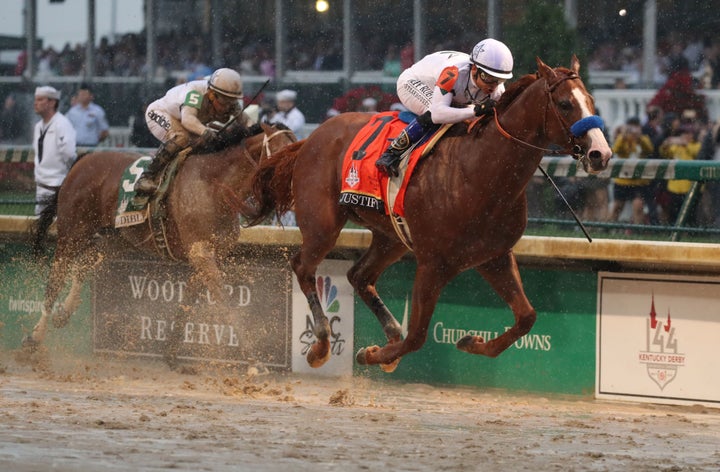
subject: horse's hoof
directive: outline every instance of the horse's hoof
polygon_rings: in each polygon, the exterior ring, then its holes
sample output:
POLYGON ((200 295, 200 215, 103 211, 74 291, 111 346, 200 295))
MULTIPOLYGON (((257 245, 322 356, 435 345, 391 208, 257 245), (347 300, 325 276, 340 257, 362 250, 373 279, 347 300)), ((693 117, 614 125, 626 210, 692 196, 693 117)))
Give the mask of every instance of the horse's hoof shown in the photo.
POLYGON ((330 358, 331 355, 329 341, 316 341, 311 347, 306 355, 306 359, 308 363, 311 367, 316 368, 320 367, 326 363, 330 358))
POLYGON ((28 335, 23 338, 22 341, 21 345, 23 349, 27 351, 34 352, 37 350, 40 345, 40 343, 30 336, 28 335))
POLYGON ((57 329, 62 328, 66 326, 70 318, 70 313, 68 313, 61 307, 53 314, 52 319, 53 326, 57 329))
POLYGON ((484 343, 484 339, 479 336, 466 335, 457 342, 456 345, 457 349, 468 353, 475 354, 479 354, 479 346, 484 343))
POLYGON ((174 354, 170 354, 166 353, 163 357, 163 359, 166 364, 171 371, 177 371, 179 367, 179 362, 176 355, 174 354))
POLYGON ((396 359, 390 363, 386 364, 380 364, 380 368, 386 373, 391 373, 395 371, 401 359, 402 358, 398 358, 396 359))
POLYGON ((360 348, 356 354, 356 362, 361 365, 367 365, 368 363, 366 357, 367 348, 360 348))

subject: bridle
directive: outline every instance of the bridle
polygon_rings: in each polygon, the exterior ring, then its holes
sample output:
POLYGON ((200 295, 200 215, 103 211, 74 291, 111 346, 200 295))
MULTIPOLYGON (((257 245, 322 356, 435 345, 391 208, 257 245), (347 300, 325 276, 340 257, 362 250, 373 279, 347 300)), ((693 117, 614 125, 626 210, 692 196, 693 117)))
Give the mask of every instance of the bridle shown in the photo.
POLYGON ((242 144, 242 150, 244 155, 254 168, 258 167, 263 158, 268 158, 272 157, 272 152, 270 146, 271 141, 275 138, 284 135, 290 136, 292 143, 297 140, 291 130, 287 129, 281 129, 275 131, 269 135, 263 130, 263 138, 261 151, 259 159, 257 161, 252 157, 247 148, 246 141, 245 139, 242 144))
POLYGON ((586 158, 582 146, 576 142, 576 138, 582 136, 577 136, 570 129, 591 117, 583 118, 570 127, 560 114, 555 103, 552 99, 552 94, 557 87, 563 82, 569 80, 579 80, 579 76, 573 72, 569 73, 550 84, 545 79, 545 91, 547 98, 547 104, 545 108, 545 114, 543 122, 543 134, 547 135, 547 120, 548 109, 552 109, 555 116, 568 137, 568 142, 565 148, 559 148, 556 146, 549 148, 540 147, 518 138, 507 132, 500 124, 497 109, 494 109, 494 118, 497 129, 504 137, 525 146, 542 151, 545 153, 557 155, 571 155, 574 159, 582 161, 586 158))

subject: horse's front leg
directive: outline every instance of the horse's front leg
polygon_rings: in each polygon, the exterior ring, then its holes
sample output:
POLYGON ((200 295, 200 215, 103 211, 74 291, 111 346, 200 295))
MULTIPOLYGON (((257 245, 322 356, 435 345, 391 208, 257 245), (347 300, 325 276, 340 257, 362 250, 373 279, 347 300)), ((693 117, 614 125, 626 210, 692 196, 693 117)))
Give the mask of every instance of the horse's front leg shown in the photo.
POLYGON ((330 359, 331 354, 329 338, 330 332, 330 327, 328 319, 323 311, 316 291, 311 291, 306 297, 313 316, 313 330, 316 340, 307 352, 306 359, 309 365, 314 368, 320 367, 330 359))
POLYGON ((224 307, 228 305, 227 295, 223 289, 223 274, 218 265, 216 251, 213 245, 208 241, 198 241, 191 244, 188 253, 188 260, 194 271, 192 283, 196 283, 198 287, 204 286, 208 290, 210 297, 224 307))
POLYGON ((88 250, 82 256, 80 262, 76 264, 72 273, 71 287, 61 306, 57 307, 53 312, 53 316, 52 321, 55 328, 61 328, 67 325, 70 318, 77 310, 81 302, 81 293, 83 284, 88 274, 98 266, 104 258, 103 252, 96 252, 88 250))
POLYGON ((508 330, 496 338, 486 342, 481 336, 466 336, 458 341, 457 348, 468 353, 480 354, 495 358, 521 337, 528 333, 536 321, 536 312, 525 295, 518 267, 514 254, 510 251, 506 254, 490 261, 476 269, 490 284, 500 296, 512 309, 515 319, 514 325, 508 330))
POLYGON ((383 347, 374 346, 360 349, 356 355, 357 362, 361 364, 377 364, 386 365, 391 364, 404 355, 417 350, 422 347, 427 337, 428 329, 436 304, 442 290, 457 272, 446 267, 439 267, 425 263, 418 263, 413 289, 411 313, 406 338, 400 342, 392 342, 383 347))

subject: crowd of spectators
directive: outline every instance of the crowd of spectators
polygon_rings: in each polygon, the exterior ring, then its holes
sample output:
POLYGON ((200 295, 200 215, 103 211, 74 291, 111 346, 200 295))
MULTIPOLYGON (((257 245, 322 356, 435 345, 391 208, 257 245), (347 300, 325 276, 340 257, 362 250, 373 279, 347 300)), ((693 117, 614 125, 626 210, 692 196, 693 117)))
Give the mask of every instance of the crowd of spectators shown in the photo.
MULTIPOLYGON (((657 66, 654 77, 658 92, 643 116, 633 118, 617 130, 608 130, 608 139, 618 158, 715 159, 715 148, 719 138, 717 124, 709 121, 702 97, 694 92, 700 88, 720 88, 720 40, 710 36, 671 33, 659 40, 657 66)), ((585 220, 615 222, 622 219, 639 224, 673 224, 689 187, 687 181, 634 181, 591 179, 580 179, 565 186, 568 192, 579 197, 576 201, 585 220)), ((157 39, 157 65, 160 73, 169 76, 172 71, 183 80, 191 80, 211 73, 207 45, 200 35, 179 37, 171 33, 157 39)), ((113 44, 103 37, 95 54, 95 76, 141 76, 145 74, 145 37, 139 34, 125 34, 113 44)), ((340 36, 337 41, 306 41, 301 38, 289 38, 286 68, 290 70, 340 70, 343 64, 340 36)), ((589 71, 620 71, 626 74, 629 89, 639 83, 642 72, 642 45, 621 44, 610 41, 591 50, 588 60, 589 71)), ((275 76, 272 38, 260 38, 256 41, 244 40, 242 48, 229 40, 223 44, 223 56, 229 65, 244 75, 275 76)), ((374 39, 361 47, 355 65, 358 70, 381 70, 389 77, 395 77, 414 62, 412 43, 388 44, 374 39)), ((76 76, 84 74, 86 51, 84 45, 68 45, 58 52, 49 47, 38 52, 38 80, 54 76, 76 76)), ((364 110, 365 99, 372 100, 379 111, 387 110, 395 100, 393 83, 369 88, 358 88, 341 97, 336 97, 328 112, 364 110)), ((717 183, 703 186, 702 202, 691 209, 691 221, 696 224, 720 226, 717 183)), ((465 50, 467 45, 456 42, 435 42, 427 46, 433 50, 452 49, 465 50)), ((15 108, 11 94, 6 98, 2 121, 8 121, 15 108)), ((14 128, 4 128, 2 140, 8 143, 13 139, 14 128)), ((21 55, 15 73, 22 74, 27 61, 21 55)))
MULTIPOLYGON (((702 88, 720 88, 720 39, 710 35, 671 32, 658 40, 656 69, 653 73, 654 84, 662 84, 668 79, 668 69, 673 58, 681 55, 687 59, 692 76, 702 88)), ((210 70, 207 43, 201 34, 179 36, 176 32, 157 37, 157 75, 182 74, 190 81, 210 70)), ((139 34, 123 34, 113 44, 106 37, 102 38, 95 52, 95 76, 144 76, 147 70, 145 35, 139 34)), ((340 32, 315 38, 288 38, 287 50, 293 53, 285 55, 285 70, 341 70, 343 66, 342 36, 340 32)), ((221 46, 225 65, 236 69, 244 75, 258 75, 274 77, 276 69, 273 40, 271 36, 240 40, 226 39, 221 46)), ((608 41, 590 49, 587 65, 590 72, 609 71, 621 72, 624 81, 629 88, 641 83, 643 60, 641 43, 632 44, 616 41, 608 41)), ((388 43, 377 37, 363 42, 362 48, 356 48, 353 66, 356 70, 381 70, 388 76, 394 77, 414 62, 412 42, 388 43)), ((72 45, 68 43, 59 51, 50 47, 37 51, 37 68, 39 77, 84 75, 86 47, 82 44, 72 45)), ((465 51, 469 46, 462 40, 429 40, 428 50, 456 49, 465 51)), ((13 74, 22 75, 28 61, 22 53, 13 74)))
MULTIPOLYGON (((682 55, 687 61, 690 72, 699 87, 707 89, 720 88, 720 38, 712 35, 703 35, 691 32, 681 34, 676 32, 672 32, 658 42, 657 50, 656 67, 652 75, 654 84, 662 84, 666 82, 674 59, 682 55)), ((625 83, 629 88, 642 83, 643 63, 643 55, 642 44, 631 44, 608 41, 593 49, 589 55, 588 67, 589 71, 617 71, 623 73, 625 83)))
MULTIPOLYGON (((159 36, 156 41, 156 75, 167 77, 174 76, 189 80, 211 73, 211 56, 206 39, 202 34, 172 33, 159 36)), ((146 75, 146 37, 141 33, 131 33, 120 36, 113 44, 104 36, 94 52, 94 76, 137 77, 146 75)), ((338 33, 315 38, 288 38, 284 67, 286 70, 313 71, 343 70, 342 34, 338 33)), ((224 61, 223 65, 235 69, 243 75, 259 75, 274 78, 276 69, 273 39, 264 37, 239 40, 226 39, 221 45, 221 54, 224 61)), ((385 43, 379 38, 372 38, 355 48, 353 69, 381 71, 388 77, 396 77, 414 62, 414 50, 412 42, 385 43)), ((50 47, 36 51, 37 74, 38 80, 46 80, 54 76, 82 76, 86 75, 85 44, 67 44, 60 50, 50 47)), ((450 49, 468 52, 477 38, 468 37, 464 39, 428 41, 427 48, 434 51, 450 49)), ((26 72, 27 58, 23 52, 19 57, 13 73, 19 76, 26 72)))
MULTIPOLYGON (((669 60, 666 80, 649 103, 643 116, 630 117, 625 123, 615 129, 607 130, 607 139, 613 150, 614 159, 720 160, 720 123, 709 120, 703 97, 696 92, 698 82, 692 78, 690 63, 682 52, 677 51, 669 60)), ((605 179, 592 177, 562 180, 563 188, 586 221, 617 223, 628 222, 637 225, 675 225, 694 182, 679 179, 667 180, 624 176, 619 178, 605 179)), ((687 208, 681 224, 702 227, 720 227, 720 202, 718 198, 720 183, 708 182, 700 187, 698 196, 687 208)))

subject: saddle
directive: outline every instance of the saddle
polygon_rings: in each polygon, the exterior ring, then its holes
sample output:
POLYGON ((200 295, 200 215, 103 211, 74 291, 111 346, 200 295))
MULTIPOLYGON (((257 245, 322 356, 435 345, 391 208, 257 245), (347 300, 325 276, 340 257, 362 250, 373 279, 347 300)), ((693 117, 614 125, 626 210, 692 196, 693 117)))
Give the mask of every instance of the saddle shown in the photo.
POLYGON ((396 112, 389 112, 376 114, 357 134, 345 154, 342 174, 343 178, 339 204, 362 207, 390 215, 404 216, 404 192, 410 176, 419 160, 427 154, 450 127, 449 125, 442 126, 436 131, 427 135, 405 153, 400 161, 398 177, 392 178, 378 172, 374 164, 387 147, 389 141, 400 133, 407 123, 407 118, 396 112))
POLYGON ((413 171, 420 160, 430 153, 433 147, 452 125, 446 124, 439 127, 436 131, 429 133, 402 155, 398 168, 399 174, 396 178, 379 173, 374 164, 387 147, 389 140, 398 135, 411 117, 404 116, 396 112, 378 113, 357 133, 344 157, 342 174, 343 178, 339 204, 375 210, 389 216, 398 236, 407 247, 412 250, 412 237, 404 219, 405 209, 404 198, 406 188, 413 171))

